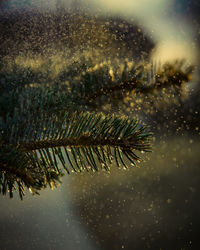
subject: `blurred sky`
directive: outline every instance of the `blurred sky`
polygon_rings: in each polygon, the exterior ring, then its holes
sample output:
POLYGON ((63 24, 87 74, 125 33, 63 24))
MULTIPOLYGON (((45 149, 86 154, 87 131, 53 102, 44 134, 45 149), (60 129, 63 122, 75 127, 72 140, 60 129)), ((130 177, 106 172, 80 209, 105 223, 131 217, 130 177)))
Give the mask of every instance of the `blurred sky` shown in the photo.
POLYGON ((130 0, 88 0, 92 5, 102 9, 103 11, 118 15, 122 15, 126 18, 134 18, 152 38, 156 43, 157 45, 153 54, 154 58, 160 61, 173 59, 185 57, 192 62, 196 62, 196 46, 194 42, 195 38, 195 32, 192 26, 191 21, 183 14, 188 7, 188 3, 180 0, 176 1, 172 0, 142 0, 138 1, 130 0))
POLYGON ((133 0, 61 0, 1 0, 3 8, 18 9, 33 9, 54 11, 58 8, 69 8, 73 4, 82 6, 84 10, 97 12, 108 15, 120 15, 127 19, 133 19, 137 21, 148 34, 156 43, 157 45, 153 52, 153 57, 160 61, 164 61, 172 59, 185 57, 193 63, 197 61, 198 57, 196 52, 197 52, 195 41, 195 32, 191 23, 191 21, 185 14, 191 2, 192 5, 195 0, 190 1, 180 0, 141 0, 139 1, 133 0))

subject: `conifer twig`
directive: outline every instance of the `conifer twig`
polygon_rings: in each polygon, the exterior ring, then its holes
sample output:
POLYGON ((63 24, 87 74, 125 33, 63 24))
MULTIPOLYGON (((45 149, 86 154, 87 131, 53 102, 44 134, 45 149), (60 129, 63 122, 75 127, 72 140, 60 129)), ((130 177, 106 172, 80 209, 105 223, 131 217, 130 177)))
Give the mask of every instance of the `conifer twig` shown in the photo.
MULTIPOLYGON (((88 103, 93 103, 96 98, 103 96, 112 96, 116 92, 122 92, 120 93, 128 92, 133 90, 137 93, 148 94, 155 90, 160 90, 165 88, 169 88, 170 86, 174 87, 176 86, 181 87, 185 83, 191 81, 191 74, 193 73, 194 67, 190 66, 185 69, 183 67, 184 61, 180 61, 179 63, 175 61, 174 65, 167 63, 158 69, 154 69, 155 66, 152 63, 150 70, 146 70, 140 65, 134 69, 127 70, 126 66, 122 73, 122 77, 116 82, 110 80, 110 78, 107 79, 108 83, 104 82, 103 85, 98 86, 95 90, 91 93, 86 94, 85 98, 88 103), (135 76, 134 72, 138 71, 135 76), (178 64, 175 66, 176 62, 178 64)), ((96 85, 93 81, 92 83, 96 85)))

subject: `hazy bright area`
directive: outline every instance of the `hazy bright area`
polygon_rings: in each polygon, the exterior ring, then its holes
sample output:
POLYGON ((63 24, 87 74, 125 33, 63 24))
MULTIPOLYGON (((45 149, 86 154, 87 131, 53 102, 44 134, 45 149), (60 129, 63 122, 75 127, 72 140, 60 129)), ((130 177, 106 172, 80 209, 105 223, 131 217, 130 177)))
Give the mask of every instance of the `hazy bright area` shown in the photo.
MULTIPOLYGON (((35 35, 37 43, 35 48, 31 50, 30 42, 34 42, 34 32, 29 40, 25 38, 19 44, 13 40, 4 41, 4 48, 8 48, 8 52, 3 59, 3 70, 8 72, 9 77, 15 75, 14 69, 31 69, 34 73, 39 84, 47 79, 53 83, 67 67, 73 67, 74 61, 81 62, 80 57, 91 58, 94 65, 100 63, 106 55, 112 58, 123 56, 129 59, 137 55, 137 59, 141 59, 141 55, 152 60, 166 61, 184 57, 188 63, 193 63, 197 67, 193 77, 192 83, 185 88, 186 97, 179 108, 177 104, 178 98, 167 97, 162 103, 163 106, 159 110, 157 100, 146 117, 142 109, 142 103, 136 115, 141 112, 140 118, 148 124, 154 133, 155 139, 152 153, 144 155, 145 162, 140 163, 137 167, 132 167, 126 170, 113 166, 110 173, 103 172, 66 175, 62 180, 62 186, 52 191, 48 189, 41 191, 40 196, 33 196, 27 192, 23 202, 19 199, 16 192, 13 200, 1 196, 0 217, 0 249, 11 250, 16 249, 66 249, 89 250, 120 249, 141 250, 145 249, 160 250, 199 249, 200 205, 199 197, 200 193, 200 121, 199 52, 200 38, 199 5, 198 0, 191 1, 147 0, 136 1, 128 0, 97 0, 77 1, 73 1, 18 0, 8 1, 0 0, 1 16, 5 13, 17 13, 18 17, 23 13, 29 12, 55 14, 56 10, 65 9, 69 12, 83 10, 88 13, 98 13, 97 17, 120 17, 128 22, 137 24, 144 34, 143 39, 139 40, 136 46, 144 42, 143 49, 134 50, 134 45, 129 41, 130 48, 127 53, 125 46, 120 50, 115 39, 111 38, 107 28, 96 23, 98 30, 94 27, 76 34, 69 38, 60 39, 53 33, 47 35, 39 32, 35 35), (21 47, 26 48, 19 53, 15 53, 21 47), (88 43, 87 39, 89 35, 92 42, 88 43), (68 46, 69 39, 74 47, 68 46), (104 49, 105 44, 109 45, 104 49), (134 53, 130 54, 133 49, 134 53)), ((134 105, 129 114, 134 117, 134 105)), ((71 28, 80 28, 79 23, 71 28)), ((1 54, 5 52, 1 46, 1 54)), ((23 80, 30 76, 25 75, 23 80)))

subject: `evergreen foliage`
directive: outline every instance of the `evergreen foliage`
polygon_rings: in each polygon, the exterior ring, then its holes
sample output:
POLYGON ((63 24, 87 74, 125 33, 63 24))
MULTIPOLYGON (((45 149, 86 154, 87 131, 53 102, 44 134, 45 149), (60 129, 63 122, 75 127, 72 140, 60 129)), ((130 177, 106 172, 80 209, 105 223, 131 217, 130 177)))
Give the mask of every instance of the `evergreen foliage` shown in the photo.
POLYGON ((47 78, 42 84, 39 80, 42 75, 36 75, 27 68, 23 73, 23 69, 14 68, 12 74, 1 70, 0 122, 0 191, 4 196, 8 191, 11 198, 17 186, 22 200, 26 186, 34 194, 48 185, 53 189, 60 181, 60 177, 65 173, 90 171, 109 170, 111 165, 126 168, 130 165, 134 165, 142 158, 135 152, 151 152, 152 134, 146 125, 140 125, 137 120, 121 115, 111 115, 113 109, 105 111, 103 107, 107 102, 117 109, 122 105, 127 105, 126 98, 131 92, 140 93, 145 97, 155 91, 160 92, 170 87, 180 90, 189 79, 194 67, 186 67, 183 61, 167 64, 160 66, 153 63, 135 63, 127 60, 119 64, 117 60, 89 67, 83 63, 73 66, 60 74, 53 82, 47 78))

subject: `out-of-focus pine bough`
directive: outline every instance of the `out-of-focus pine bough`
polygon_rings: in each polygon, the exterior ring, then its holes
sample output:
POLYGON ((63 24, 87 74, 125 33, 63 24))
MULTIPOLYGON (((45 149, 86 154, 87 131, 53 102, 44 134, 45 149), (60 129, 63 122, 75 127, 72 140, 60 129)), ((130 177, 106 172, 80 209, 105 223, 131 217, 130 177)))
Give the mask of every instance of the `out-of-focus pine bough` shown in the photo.
POLYGON ((4 196, 8 191, 11 198, 13 195, 13 190, 18 188, 21 199, 25 193, 25 187, 29 188, 30 192, 36 193, 48 185, 52 188, 57 186, 64 171, 68 173, 73 172, 96 171, 103 169, 109 171, 111 165, 126 168, 130 165, 134 165, 142 159, 135 152, 151 152, 152 135, 147 127, 139 124, 136 120, 119 115, 112 115, 102 112, 102 107, 106 101, 110 103, 115 100, 114 105, 119 104, 119 106, 124 102, 126 94, 132 91, 146 95, 155 91, 159 91, 171 87, 181 90, 184 83, 189 82, 194 67, 186 67, 184 61, 159 66, 155 64, 136 63, 125 60, 122 67, 115 63, 105 62, 94 67, 85 67, 79 75, 67 74, 63 82, 61 74, 58 81, 53 84, 47 82, 43 84, 26 81, 20 82, 20 78, 13 81, 1 81, 0 87, 1 91, 0 102, 0 191, 4 196))

